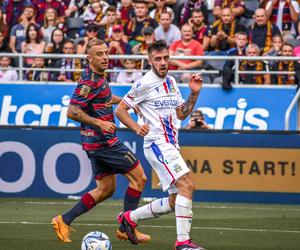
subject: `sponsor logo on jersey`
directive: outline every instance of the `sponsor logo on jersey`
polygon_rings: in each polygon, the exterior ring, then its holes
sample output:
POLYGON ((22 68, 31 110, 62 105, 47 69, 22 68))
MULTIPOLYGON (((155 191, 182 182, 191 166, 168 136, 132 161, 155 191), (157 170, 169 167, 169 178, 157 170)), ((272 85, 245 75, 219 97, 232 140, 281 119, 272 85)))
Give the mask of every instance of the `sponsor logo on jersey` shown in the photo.
POLYGON ((163 99, 165 100, 160 100, 154 101, 154 106, 158 108, 171 107, 177 107, 177 100, 171 99, 163 99))
POLYGON ((91 87, 86 85, 83 85, 81 88, 80 93, 79 94, 84 97, 87 97, 88 95, 91 91, 91 87))

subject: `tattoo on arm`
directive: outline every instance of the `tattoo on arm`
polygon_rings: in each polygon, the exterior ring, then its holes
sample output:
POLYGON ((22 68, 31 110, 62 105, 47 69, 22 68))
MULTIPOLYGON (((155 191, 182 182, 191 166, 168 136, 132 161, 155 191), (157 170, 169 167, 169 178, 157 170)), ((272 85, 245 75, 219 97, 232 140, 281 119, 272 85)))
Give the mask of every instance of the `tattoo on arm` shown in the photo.
POLYGON ((96 119, 88 115, 77 106, 75 105, 70 105, 68 110, 67 117, 78 122, 93 125, 95 125, 95 121, 96 119))
POLYGON ((183 105, 181 111, 182 109, 182 114, 184 115, 188 115, 193 109, 197 99, 197 94, 193 93, 191 93, 188 98, 188 99, 183 105))

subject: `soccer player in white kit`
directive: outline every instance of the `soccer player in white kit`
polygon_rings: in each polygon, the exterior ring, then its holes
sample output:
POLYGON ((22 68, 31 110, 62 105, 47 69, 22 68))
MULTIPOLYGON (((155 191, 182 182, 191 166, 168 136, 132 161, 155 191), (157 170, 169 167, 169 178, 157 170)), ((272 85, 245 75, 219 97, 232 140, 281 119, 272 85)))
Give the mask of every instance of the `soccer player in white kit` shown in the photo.
POLYGON ((202 76, 195 74, 190 77, 189 85, 191 92, 186 103, 182 98, 181 94, 175 80, 172 76, 167 75, 169 66, 169 54, 167 45, 164 40, 159 40, 150 45, 148 49, 148 61, 151 66, 151 70, 144 75, 139 81, 135 82, 131 89, 119 104, 116 109, 116 115, 125 125, 140 135, 144 137, 144 153, 148 161, 156 172, 159 178, 163 191, 168 191, 169 197, 158 199, 148 204, 131 211, 120 213, 117 220, 124 225, 129 239, 134 244, 138 243, 135 233, 135 229, 138 221, 157 217, 175 211, 176 221, 177 237, 174 248, 175 250, 192 249, 203 250, 204 248, 191 241, 190 236, 190 232, 192 220, 192 195, 194 187, 190 171, 182 157, 179 150, 178 139, 178 133, 176 127, 177 119, 184 120, 192 111, 197 100, 202 84, 202 76), (133 120, 128 113, 129 109, 134 107, 139 109, 143 119, 143 125, 140 125, 133 120))

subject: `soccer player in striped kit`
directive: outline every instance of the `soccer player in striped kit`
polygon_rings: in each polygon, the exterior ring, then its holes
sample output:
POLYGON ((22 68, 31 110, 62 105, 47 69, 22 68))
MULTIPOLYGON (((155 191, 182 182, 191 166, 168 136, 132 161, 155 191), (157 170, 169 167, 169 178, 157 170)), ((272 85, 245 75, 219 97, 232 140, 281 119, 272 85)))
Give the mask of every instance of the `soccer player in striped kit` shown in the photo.
MULTIPOLYGON (((108 67, 108 48, 104 41, 94 38, 87 43, 87 58, 90 64, 83 72, 71 100, 67 115, 70 118, 81 123, 81 127, 80 131, 83 150, 85 150, 90 160, 97 187, 83 195, 80 201, 72 208, 67 212, 62 215, 55 216, 52 220, 53 227, 59 240, 66 242, 71 242, 69 235, 71 231, 70 225, 74 219, 90 210, 97 204, 107 199, 114 193, 116 185, 116 174, 122 174, 128 179, 129 185, 124 198, 124 211, 132 210, 138 207, 139 200, 146 181, 146 177, 139 161, 136 157, 116 136, 116 128, 112 105, 120 102, 122 98, 112 95, 111 90, 107 81, 103 76, 104 72, 108 67)), ((124 228, 121 224, 116 233, 117 238, 121 240, 128 240, 127 235, 124 228)), ((138 232, 138 242, 145 242, 150 240, 150 236, 142 233, 138 232)), ((140 126, 139 134, 143 136, 148 133, 149 128, 148 125, 140 126)))

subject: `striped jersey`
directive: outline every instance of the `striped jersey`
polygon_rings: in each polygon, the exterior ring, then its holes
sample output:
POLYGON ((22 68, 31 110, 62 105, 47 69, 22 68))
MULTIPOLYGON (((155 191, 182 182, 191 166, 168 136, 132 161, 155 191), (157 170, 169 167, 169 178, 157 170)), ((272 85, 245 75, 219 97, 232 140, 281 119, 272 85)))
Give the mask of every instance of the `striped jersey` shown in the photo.
POLYGON ((144 75, 140 80, 134 83, 131 89, 123 99, 124 102, 130 107, 138 106, 143 116, 143 122, 149 125, 150 129, 149 133, 144 137, 144 147, 149 147, 154 142, 157 144, 166 143, 170 143, 177 147, 178 147, 178 131, 176 127, 177 120, 176 109, 182 105, 184 101, 174 78, 168 75, 164 78, 160 78, 151 70, 144 75))
MULTIPOLYGON (((76 105, 88 115, 97 119, 105 121, 109 121, 115 123, 114 117, 113 110, 111 103, 112 96, 110 87, 106 79, 100 75, 94 72, 90 68, 86 68, 83 72, 70 102, 71 105, 76 105)), ((92 125, 81 123, 81 131, 80 129, 82 145, 84 150, 96 150, 113 145, 119 141, 116 136, 115 131, 111 133, 104 131, 97 127, 92 125)))

